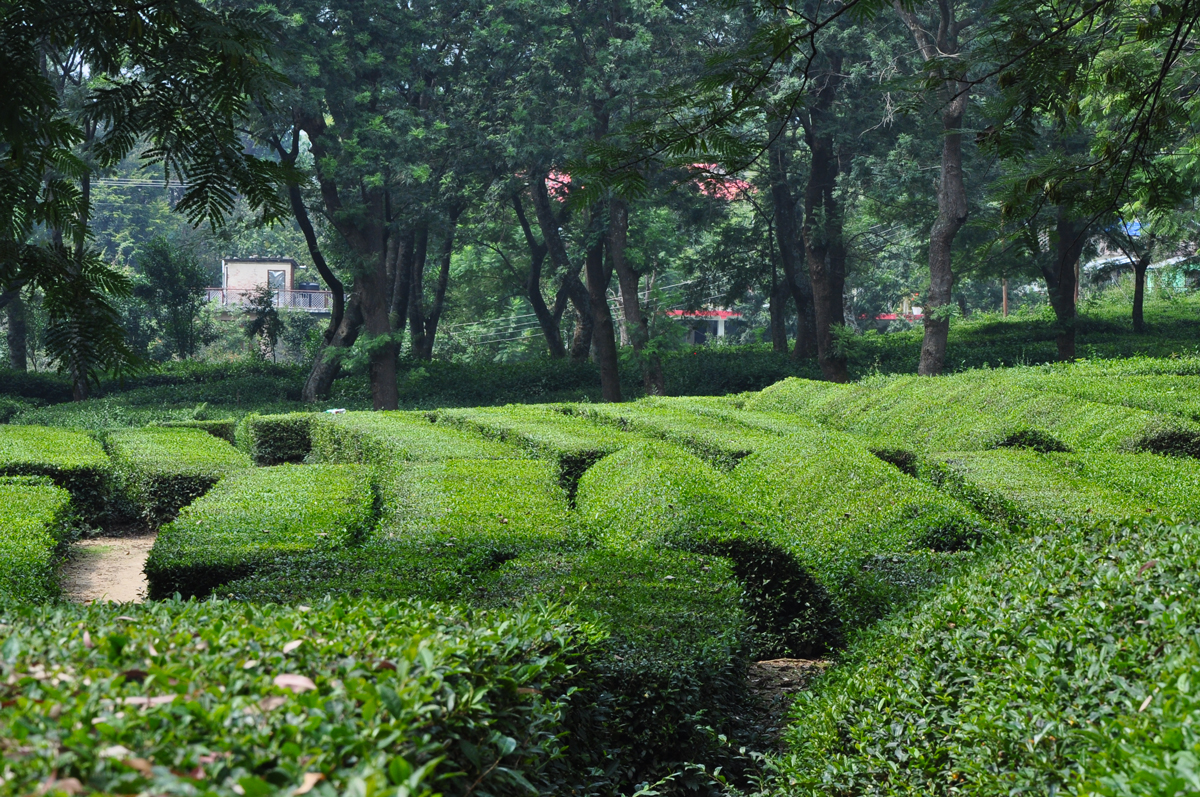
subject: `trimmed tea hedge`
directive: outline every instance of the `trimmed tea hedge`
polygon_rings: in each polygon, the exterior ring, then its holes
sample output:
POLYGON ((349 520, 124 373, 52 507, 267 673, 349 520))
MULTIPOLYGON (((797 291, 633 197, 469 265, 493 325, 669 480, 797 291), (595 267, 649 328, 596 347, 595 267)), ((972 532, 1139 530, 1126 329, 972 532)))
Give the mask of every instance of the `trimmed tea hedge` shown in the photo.
MULTIPOLYGON (((685 763, 728 768, 731 750, 721 748, 715 736, 722 733, 735 740, 748 731, 738 719, 745 707, 749 624, 739 604, 740 590, 726 559, 670 551, 624 551, 605 550, 531 555, 508 562, 476 598, 486 605, 523 606, 549 599, 572 603, 576 618, 602 630, 605 636, 584 665, 591 681, 578 697, 577 710, 570 717, 569 755, 576 769, 604 774, 589 785, 613 781, 622 794, 635 784, 652 782, 679 771, 685 763)), ((672 785, 680 793, 710 790, 712 782, 689 773, 672 785)))
MULTIPOLYGON (((918 467, 922 477, 975 508, 987 517, 1018 529, 1067 524, 1084 525, 1139 517, 1156 510, 1154 504, 1141 496, 1108 489, 1085 477, 1076 464, 1081 460, 1077 455, 1048 454, 1010 449, 935 455, 921 461, 918 467)), ((1156 455, 1126 455, 1159 459, 1156 455)), ((1099 454, 1096 458, 1119 456, 1099 454)))
POLYGON ((0 737, 6 746, 0 788, 5 794, 181 794, 244 795, 430 794, 519 796, 552 792, 566 780, 561 732, 588 639, 558 613, 541 609, 483 612, 405 603, 321 601, 309 607, 289 608, 218 601, 14 610, 0 616, 0 737))
POLYGON ((9 602, 18 604, 44 601, 59 594, 54 571, 59 552, 68 540, 71 517, 69 492, 35 477, 0 478, 0 606, 9 602))
POLYGON ((664 401, 653 404, 615 404, 571 405, 566 409, 573 415, 635 433, 660 439, 683 446, 716 466, 729 470, 758 447, 769 441, 768 436, 739 425, 730 423, 709 415, 690 412, 686 407, 677 407, 664 401))
POLYGON ((49 477, 59 486, 70 492, 76 509, 83 521, 97 522, 104 513, 110 462, 101 445, 87 434, 56 428, 34 426, 0 425, 0 476, 28 475, 49 477))
POLYGON ((728 478, 693 455, 668 444, 650 443, 627 448, 600 461, 581 479, 577 502, 582 532, 602 548, 613 553, 650 549, 675 548, 726 556, 733 562, 735 575, 743 587, 742 603, 756 629, 749 640, 756 658, 821 654, 840 639, 840 623, 826 590, 787 549, 773 542, 760 512, 742 502, 728 478))
POLYGON ((1136 454, 1089 453, 1085 455, 1069 455, 1058 457, 1064 468, 1069 468, 1081 477, 1108 489, 1121 492, 1140 502, 1152 504, 1161 515, 1200 523, 1200 464, 1191 459, 1170 457, 1146 453, 1136 454))
POLYGON ((237 426, 235 435, 238 447, 248 454, 256 465, 266 466, 303 461, 311 449, 311 427, 317 417, 314 413, 301 413, 276 415, 247 414, 237 426))
MULTIPOLYGON (((581 666, 587 680, 572 699, 566 726, 569 764, 586 782, 575 787, 579 793, 627 793, 640 782, 656 780, 681 769, 685 762, 727 763, 712 733, 747 732, 735 720, 745 685, 748 626, 740 601, 740 590, 725 559, 664 550, 530 550, 518 557, 469 570, 469 546, 446 547, 413 545, 398 537, 378 537, 350 550, 313 552, 312 556, 281 561, 243 580, 222 587, 222 591, 253 601, 309 602, 315 596, 334 594, 387 599, 433 598, 490 607, 527 606, 547 601, 573 603, 574 619, 602 635, 581 666)), ((564 781, 557 793, 571 793, 571 785, 564 781)))
POLYGON ((375 499, 365 468, 345 465, 282 466, 237 471, 224 478, 213 490, 182 510, 178 518, 161 530, 146 564, 150 598, 159 599, 178 593, 185 597, 203 597, 220 584, 242 577, 271 561, 317 550, 340 548, 358 541, 371 527, 376 516, 375 499))
POLYGON ((205 493, 225 475, 234 471, 250 467, 250 461, 245 455, 226 442, 199 428, 149 428, 122 430, 109 433, 106 443, 112 461, 116 485, 146 521, 155 526, 170 521, 180 509, 205 493))
POLYGON ((1108 795, 1194 793, 1198 788, 1194 752, 1200 748, 1200 695, 1193 685, 1200 661, 1200 528, 1146 523, 1137 526, 1060 531, 1016 547, 944 588, 933 600, 893 618, 868 632, 842 663, 797 699, 780 789, 794 795, 965 793, 996 796, 1027 793, 1062 793, 1108 795))
POLYGON ((579 479, 590 466, 604 456, 640 440, 636 436, 617 430, 598 426, 580 418, 572 417, 549 406, 510 405, 502 408, 484 408, 465 410, 440 410, 435 415, 437 423, 469 430, 488 439, 504 442, 517 447, 533 457, 553 460, 558 463, 562 487, 573 497, 579 479))
POLYGON ((480 438, 466 432, 432 423, 426 414, 403 412, 353 412, 335 416, 321 416, 311 427, 313 459, 324 462, 369 464, 378 467, 392 467, 404 462, 455 459, 498 459, 519 457, 520 453, 510 446, 480 438))
POLYGON ((906 377, 872 380, 834 391, 811 387, 802 380, 789 379, 745 401, 746 409, 790 411, 811 417, 839 429, 866 436, 882 445, 933 451, 980 450, 999 447, 1023 447, 1041 451, 1074 450, 1141 451, 1200 457, 1200 425, 1172 415, 1158 415, 1135 408, 1092 402, 1059 393, 1028 390, 1004 371, 975 371, 940 378, 906 377))
POLYGON ((860 627, 884 614, 892 604, 910 598, 916 589, 937 581, 951 561, 941 553, 967 550, 990 534, 985 522, 971 510, 873 456, 860 442, 838 432, 827 430, 788 437, 745 458, 732 473, 730 487, 763 516, 768 541, 789 553, 828 592, 836 615, 848 629, 860 627))
POLYGON ((161 427, 174 428, 178 427, 201 429, 216 437, 226 441, 232 444, 236 444, 236 432, 237 422, 233 419, 224 419, 222 420, 194 420, 162 421, 152 425, 161 427))

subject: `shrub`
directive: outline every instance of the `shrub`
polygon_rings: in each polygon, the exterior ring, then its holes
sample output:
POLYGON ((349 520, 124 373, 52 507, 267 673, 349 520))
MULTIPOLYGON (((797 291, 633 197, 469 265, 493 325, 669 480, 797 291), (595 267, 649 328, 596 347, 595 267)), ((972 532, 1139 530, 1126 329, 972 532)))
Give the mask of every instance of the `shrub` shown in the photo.
POLYGON ((312 413, 290 413, 281 415, 248 415, 237 425, 236 436, 238 447, 248 454, 256 465, 268 466, 303 461, 311 449, 311 428, 316 416, 312 413))
POLYGON ((310 607, 290 608, 218 601, 12 610, 0 617, 0 665, 7 677, 0 685, 0 737, 6 741, 4 793, 18 794, 94 792, 108 794, 286 794, 311 789, 311 794, 522 795, 551 792, 564 779, 560 731, 588 639, 556 612, 536 609, 484 612, 406 603, 320 601, 310 607))
POLYGON ((182 510, 178 518, 161 530, 146 565, 150 597, 157 599, 178 593, 186 597, 207 595, 214 587, 243 576, 277 559, 343 547, 358 541, 370 528, 376 516, 375 500, 365 468, 339 465, 287 466, 242 470, 228 475, 213 490, 182 510))
POLYGON ((449 459, 499 459, 519 456, 519 452, 503 444, 478 438, 466 432, 433 424, 425 413, 389 412, 353 412, 335 416, 320 416, 311 428, 313 458, 322 462, 370 464, 378 468, 391 468, 407 462, 434 461, 449 459))
POLYGON ((1083 476, 1074 465, 1080 458, 1074 455, 1056 456, 1017 450, 995 450, 935 455, 921 461, 917 468, 923 477, 940 488, 972 506, 985 516, 1018 529, 1027 529, 1058 524, 1084 525, 1125 519, 1143 515, 1154 509, 1153 504, 1136 495, 1129 495, 1103 487, 1083 476))
POLYGON ((38 402, 34 400, 15 398, 0 396, 0 424, 7 424, 15 417, 24 412, 38 407, 38 402))
MULTIPOLYGON (((714 768, 732 763, 715 738, 719 733, 735 738, 746 730, 736 718, 744 712, 747 665, 747 621, 739 605, 740 590, 727 561, 720 558, 667 551, 617 551, 611 550, 533 554, 508 562, 475 598, 486 605, 522 606, 548 598, 573 603, 576 618, 603 631, 604 637, 585 663, 589 678, 569 719, 569 755, 575 769, 591 773, 591 785, 614 782, 619 793, 678 772, 685 762, 714 768)), ((712 785, 699 778, 685 777, 673 784, 680 793, 694 793, 712 785)))
POLYGON ((1146 453, 1132 454, 1097 452, 1079 455, 1057 455, 1053 457, 1062 467, 1093 483, 1129 496, 1140 504, 1152 505, 1159 514, 1200 523, 1200 464, 1190 459, 1169 457, 1146 453))
POLYGON ((224 419, 220 420, 191 420, 165 421, 159 422, 153 425, 170 428, 195 428, 203 430, 214 436, 231 444, 236 444, 236 430, 237 422, 233 419, 224 419))
POLYGON ((433 598, 488 607, 526 607, 548 601, 572 603, 575 620, 595 630, 602 640, 589 651, 566 724, 567 761, 582 783, 563 780, 557 793, 626 793, 639 783, 669 775, 687 761, 723 764, 713 736, 737 730, 734 718, 745 687, 747 623, 739 603, 740 591, 726 560, 674 551, 543 550, 535 546, 516 558, 471 569, 470 546, 445 547, 413 545, 395 536, 381 536, 351 550, 314 552, 314 556, 277 563, 277 572, 262 571, 221 588, 243 599, 298 602, 329 593, 381 599, 433 598))
POLYGON ((106 443, 112 461, 116 485, 144 520, 153 525, 171 521, 180 509, 205 493, 227 474, 250 466, 250 461, 245 455, 226 442, 200 429, 188 428, 151 428, 120 430, 108 435, 106 443))
POLYGON ((660 439, 683 446, 716 466, 730 470, 743 458, 770 440, 770 436, 707 414, 691 412, 684 406, 679 407, 661 400, 655 403, 572 405, 566 409, 569 413, 589 420, 646 436, 660 439))
POLYGON ((0 477, 0 604, 9 601, 18 604, 44 601, 58 594, 55 573, 56 556, 68 539, 71 518, 70 509, 71 495, 64 490, 36 477, 0 477))
POLYGON ((1200 742, 1194 719, 1199 706, 1190 679, 1200 665, 1200 605, 1192 598, 1200 589, 1200 527, 1147 524, 1057 531, 1011 549, 944 588, 936 598, 888 620, 864 636, 842 663, 796 701, 784 774, 789 795, 946 793, 948 788, 982 796, 1053 791, 1083 794, 1172 794, 1196 788, 1187 780, 1192 752, 1200 742))
POLYGON ((1064 365, 1014 369, 1005 375, 1007 380, 1030 390, 1050 391, 1093 402, 1137 408, 1160 414, 1173 414, 1192 421, 1200 421, 1200 376, 1195 371, 1196 360, 1185 361, 1155 360, 1134 361, 1087 362, 1064 365))
POLYGON ((729 479, 690 453, 664 443, 648 443, 627 448, 600 461, 582 478, 576 503, 583 533, 603 549, 615 553, 650 549, 674 548, 727 556, 733 561, 734 573, 743 588, 743 607, 755 626, 750 641, 754 655, 761 658, 791 655, 820 655, 840 638, 840 623, 825 589, 789 551, 772 542, 759 513, 741 501, 729 479))
POLYGON ((27 475, 48 477, 71 494, 74 505, 82 520, 96 523, 104 514, 110 463, 101 445, 93 438, 83 433, 54 428, 31 426, 0 425, 0 476, 27 475))
POLYGON ((887 612, 892 605, 908 598, 919 588, 936 582, 956 558, 943 554, 966 550, 990 535, 980 516, 872 455, 859 441, 831 430, 788 436, 744 459, 731 475, 731 487, 763 517, 768 541, 791 554, 809 575, 828 592, 836 615, 847 629, 859 628, 887 612))
POLYGON ((572 498, 579 479, 588 468, 602 457, 638 440, 635 436, 618 430, 599 427, 582 419, 569 416, 548 406, 531 406, 511 405, 493 409, 447 410, 436 412, 437 423, 472 431, 488 439, 504 442, 517 447, 531 456, 555 461, 559 466, 560 482, 572 498))

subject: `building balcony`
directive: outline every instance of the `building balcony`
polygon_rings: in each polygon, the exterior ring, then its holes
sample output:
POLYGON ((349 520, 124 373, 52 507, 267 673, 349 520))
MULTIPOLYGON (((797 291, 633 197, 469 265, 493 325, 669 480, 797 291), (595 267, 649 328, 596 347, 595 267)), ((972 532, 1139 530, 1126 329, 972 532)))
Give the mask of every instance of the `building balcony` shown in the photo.
MULTIPOLYGON (((273 291, 275 307, 296 309, 316 314, 330 314, 332 307, 332 293, 328 291, 314 290, 280 290, 273 291)), ((249 307, 255 289, 206 288, 206 298, 208 302, 231 308, 249 307)))

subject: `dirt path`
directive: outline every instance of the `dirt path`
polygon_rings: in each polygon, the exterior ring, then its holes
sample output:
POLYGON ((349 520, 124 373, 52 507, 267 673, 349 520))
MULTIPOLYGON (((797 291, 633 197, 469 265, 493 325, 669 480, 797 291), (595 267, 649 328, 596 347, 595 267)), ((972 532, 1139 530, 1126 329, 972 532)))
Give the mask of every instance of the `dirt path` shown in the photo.
POLYGON ((60 575, 64 596, 75 602, 86 603, 103 600, 121 603, 130 602, 140 603, 146 599, 147 583, 143 570, 147 557, 155 539, 154 534, 115 538, 98 538, 80 541, 73 545, 60 575))

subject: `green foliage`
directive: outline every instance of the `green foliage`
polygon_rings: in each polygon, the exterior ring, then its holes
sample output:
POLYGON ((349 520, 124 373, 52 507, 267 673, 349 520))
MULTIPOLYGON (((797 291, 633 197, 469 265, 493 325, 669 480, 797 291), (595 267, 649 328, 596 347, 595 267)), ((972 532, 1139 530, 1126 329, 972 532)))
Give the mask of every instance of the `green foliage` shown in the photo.
POLYGON ((1200 455, 1200 425, 1172 415, 1159 415, 1130 407, 1092 402, 1059 393, 1030 391, 1006 370, 987 370, 934 379, 905 377, 870 380, 831 391, 800 380, 787 380, 746 401, 747 409, 772 409, 798 413, 887 445, 937 451, 979 450, 1003 446, 1025 447, 1043 451, 1066 450, 1152 451, 1191 456, 1200 455))
POLYGON ((717 417, 691 411, 687 406, 677 406, 669 400, 660 399, 652 403, 622 404, 573 405, 566 410, 572 414, 628 431, 660 439, 685 447, 716 466, 730 470, 743 458, 772 439, 769 435, 732 425, 717 417))
MULTIPOLYGON (((684 762, 706 764, 710 769, 728 763, 729 752, 717 745, 717 733, 735 737, 740 728, 736 718, 744 706, 747 662, 747 621, 739 604, 740 590, 728 562, 718 557, 664 551, 606 550, 528 555, 508 562, 476 598, 485 605, 521 606, 547 598, 571 602, 575 617, 606 634, 589 656, 586 666, 590 681, 578 697, 577 708, 568 719, 569 756, 575 768, 587 774, 591 785, 649 783, 677 771, 684 762)), ((682 788, 704 788, 710 784, 683 782, 682 788)))
POLYGON ((369 464, 377 468, 403 467, 402 463, 475 458, 514 458, 519 453, 510 446, 478 438, 471 434, 441 425, 434 425, 426 414, 402 412, 351 412, 332 416, 320 416, 311 426, 312 456, 316 461, 369 464))
POLYGON ((207 595, 214 587, 243 576, 278 559, 345 547, 359 541, 370 529, 376 517, 375 497, 365 468, 346 465, 283 466, 242 470, 227 475, 214 489, 184 509, 175 520, 161 530, 146 565, 150 597, 158 599, 178 593, 186 597, 207 595))
POLYGON ((768 542, 788 552, 828 592, 836 616, 848 630, 860 628, 888 612, 891 606, 912 598, 915 592, 938 581, 957 558, 953 553, 967 550, 991 534, 985 523, 973 512, 872 455, 859 441, 840 433, 828 430, 788 436, 744 459, 731 475, 730 488, 763 516, 768 542))
POLYGON ((159 236, 150 240, 137 254, 135 265, 142 278, 134 283, 133 295, 147 304, 168 343, 165 355, 188 359, 196 354, 205 337, 200 322, 201 311, 205 303, 205 289, 210 283, 209 269, 202 264, 193 247, 159 236))
POLYGON ((1116 795, 1130 793, 1127 783, 1140 793, 1171 794, 1195 788, 1196 698, 1190 682, 1200 662, 1200 615, 1193 597, 1200 588, 1196 553, 1200 548, 1200 528, 1146 523, 1130 527, 1078 528, 1039 536, 1029 545, 1014 546, 944 588, 935 598, 869 631, 841 665, 796 701, 783 774, 790 795, 942 793, 952 783, 981 795, 1007 795, 1028 790, 1116 795))
POLYGON ((303 461, 311 450, 311 430, 316 416, 310 412, 298 412, 280 415, 246 415, 238 425, 235 434, 238 446, 250 456, 255 464, 268 466, 282 463, 303 461))
POLYGON ((205 493, 227 474, 250 467, 250 459, 227 442, 201 429, 151 427, 116 431, 107 436, 106 446, 112 461, 116 487, 147 523, 156 526, 172 520, 180 509, 205 493))
POLYGON ((154 425, 166 428, 197 428, 231 444, 236 442, 236 430, 237 422, 232 419, 224 419, 222 420, 192 420, 162 421, 154 425))
POLYGON ((621 431, 592 424, 583 419, 569 416, 549 406, 510 405, 502 408, 480 408, 469 410, 447 410, 436 413, 436 423, 472 431, 484 437, 513 445, 534 457, 549 459, 558 463, 560 482, 569 495, 573 495, 579 479, 590 466, 604 456, 637 441, 637 437, 621 431))
POLYGON ((0 477, 0 562, 0 605, 17 605, 41 602, 59 594, 54 572, 59 553, 68 539, 71 521, 71 496, 67 491, 32 477, 0 477))
POLYGON ((1128 494, 1106 488, 1087 478, 1077 463, 1096 460, 1115 461, 1126 467, 1137 467, 1144 458, 1162 459, 1155 455, 1097 454, 1085 457, 1009 449, 932 455, 917 466, 920 475, 944 491, 971 505, 989 519, 1025 531, 1066 524, 1083 526, 1124 520, 1154 511, 1154 504, 1141 493, 1128 494))
POLYGON ((32 426, 0 425, 0 476, 47 476, 71 494, 74 506, 83 521, 96 523, 104 513, 111 464, 102 447, 95 439, 83 433, 60 429, 32 426))
POLYGON ((562 776, 560 729, 587 640, 558 613, 537 609, 484 612, 406 603, 321 601, 300 609, 218 601, 8 610, 0 618, 0 737, 7 741, 5 790, 20 794, 68 792, 74 782, 103 793, 177 793, 202 787, 207 795, 281 795, 306 788, 319 797, 348 793, 464 796, 474 793, 514 796, 549 792, 562 776), (64 759, 61 744, 73 752, 64 759))
POLYGON ((743 588, 742 605, 755 626, 748 640, 756 658, 821 654, 839 640, 841 625, 826 590, 786 548, 772 542, 758 510, 742 501, 729 478, 693 455, 667 444, 647 444, 628 447, 599 461, 581 480, 577 499, 580 527, 585 536, 610 554, 668 548, 722 555, 732 561, 733 571, 743 588))

